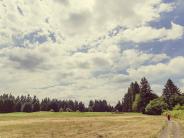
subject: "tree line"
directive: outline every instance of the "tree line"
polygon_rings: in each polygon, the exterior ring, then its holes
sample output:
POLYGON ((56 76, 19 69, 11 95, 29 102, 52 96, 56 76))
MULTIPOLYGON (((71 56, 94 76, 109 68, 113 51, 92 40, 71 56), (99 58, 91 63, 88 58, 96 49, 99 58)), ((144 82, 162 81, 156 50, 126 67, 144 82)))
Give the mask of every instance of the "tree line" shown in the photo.
POLYGON ((142 77, 140 84, 136 83, 138 82, 133 82, 131 83, 127 93, 125 94, 123 99, 121 103, 120 100, 116 106, 119 112, 140 112, 148 114, 157 115, 161 114, 164 110, 171 110, 176 106, 184 106, 184 93, 181 92, 179 88, 175 85, 171 79, 168 79, 168 80, 163 89, 162 94, 160 97, 156 94, 153 92, 147 79, 144 77, 143 79, 142 77))
POLYGON ((62 112, 105 112, 112 112, 114 108, 109 104, 108 104, 106 100, 91 100, 88 107, 86 107, 84 103, 80 101, 81 102, 70 100, 61 100, 55 99, 45 98, 40 101, 36 96, 31 97, 30 95, 24 96, 18 96, 16 97, 10 94, 3 94, 1 95, 0 96, 0 113, 20 112, 34 112, 43 111, 62 112))
POLYGON ((64 100, 45 98, 40 101, 36 96, 31 97, 30 95, 24 96, 24 95, 16 97, 10 94, 4 94, 0 95, 0 113, 21 112, 35 112, 42 111, 65 112, 140 112, 148 114, 160 114, 165 110, 171 110, 176 106, 184 106, 184 95, 180 90, 173 82, 170 78, 165 85, 161 96, 160 97, 153 92, 149 83, 146 77, 142 78, 140 84, 137 82, 132 82, 129 87, 127 92, 122 99, 122 101, 118 101, 118 103, 114 106, 109 105, 106 100, 90 100, 88 106, 86 107, 84 103, 80 101, 81 102, 70 100, 64 100))

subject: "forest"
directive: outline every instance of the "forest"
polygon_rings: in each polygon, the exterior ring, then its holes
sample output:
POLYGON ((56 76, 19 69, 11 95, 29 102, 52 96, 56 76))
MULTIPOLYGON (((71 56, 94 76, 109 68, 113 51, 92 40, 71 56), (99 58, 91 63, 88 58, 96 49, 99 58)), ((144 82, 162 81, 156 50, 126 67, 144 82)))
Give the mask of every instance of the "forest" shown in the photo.
POLYGON ((149 83, 145 77, 141 79, 140 84, 137 82, 132 82, 129 87, 127 92, 124 96, 121 101, 117 101, 117 104, 114 106, 110 105, 106 100, 90 100, 87 107, 82 101, 65 100, 57 99, 52 99, 47 97, 41 100, 35 96, 26 95, 28 96, 21 95, 16 97, 11 94, 4 94, 0 95, 0 113, 21 112, 36 112, 40 111, 63 112, 117 112, 115 113, 122 112, 141 112, 145 114, 155 115, 159 115, 166 111, 174 109, 184 109, 184 95, 179 88, 175 85, 171 79, 168 79, 162 91, 161 97, 153 92, 149 83))

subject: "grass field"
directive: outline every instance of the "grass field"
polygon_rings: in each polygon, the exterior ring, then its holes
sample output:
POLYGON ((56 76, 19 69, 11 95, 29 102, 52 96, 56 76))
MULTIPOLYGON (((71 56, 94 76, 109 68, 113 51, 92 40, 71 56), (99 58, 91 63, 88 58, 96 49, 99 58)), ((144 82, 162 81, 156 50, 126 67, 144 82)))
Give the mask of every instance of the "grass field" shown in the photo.
POLYGON ((129 114, 127 113, 120 114, 104 113, 69 113, 59 112, 61 113, 45 112, 39 112, 35 113, 20 113, 0 114, 0 138, 106 138, 104 137, 111 138, 142 138, 157 137, 160 131, 163 127, 165 123, 165 119, 161 116, 150 116, 134 113, 129 114))

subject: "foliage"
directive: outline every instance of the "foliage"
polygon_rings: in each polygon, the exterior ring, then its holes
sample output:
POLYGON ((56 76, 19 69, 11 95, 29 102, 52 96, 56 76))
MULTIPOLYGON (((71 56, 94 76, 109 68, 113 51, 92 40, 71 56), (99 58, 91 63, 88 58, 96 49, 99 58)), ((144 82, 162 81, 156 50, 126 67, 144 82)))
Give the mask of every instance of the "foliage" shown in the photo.
POLYGON ((164 112, 163 111, 168 109, 168 106, 165 102, 163 98, 159 98, 155 99, 151 101, 150 102, 147 106, 146 105, 145 112, 146 114, 155 115, 160 115, 164 112))
POLYGON ((65 100, 45 98, 40 101, 36 96, 31 97, 30 95, 24 96, 25 95, 18 96, 16 97, 10 94, 4 94, 0 95, 0 113, 21 112, 35 112, 42 111, 65 112, 105 112, 141 112, 145 113, 145 107, 146 109, 146 113, 151 114, 160 114, 165 108, 165 104, 168 104, 170 111, 175 105, 175 109, 183 109, 183 107, 176 106, 176 105, 180 104, 178 105, 184 106, 184 96, 172 81, 172 80, 169 79, 166 84, 164 90, 163 88, 163 93, 160 99, 154 100, 154 99, 158 98, 158 96, 152 92, 150 85, 147 79, 146 78, 142 78, 140 84, 136 82, 132 82, 129 87, 122 100, 123 101, 118 101, 118 102, 114 107, 109 104, 108 104, 106 100, 90 100, 89 103, 88 107, 85 107, 84 103, 82 102, 70 100, 65 100))
POLYGON ((35 112, 40 111, 40 104, 39 100, 35 95, 32 102, 32 111, 35 112))
POLYGON ((23 104, 21 108, 21 112, 32 112, 32 104, 29 102, 27 102, 23 104))
POLYGON ((111 112, 113 109, 114 108, 110 105, 108 105, 106 100, 98 100, 92 101, 92 99, 89 103, 89 109, 94 112, 111 112))
POLYGON ((83 112, 85 111, 85 105, 81 102, 79 102, 78 109, 78 111, 83 112))
POLYGON ((61 100, 46 98, 42 99, 41 104, 39 100, 36 96, 31 97, 30 95, 24 96, 19 96, 15 97, 10 94, 2 94, 4 95, 0 95, 0 113, 18 112, 31 112, 46 111, 50 111, 59 112, 61 108, 63 112, 66 111, 75 111, 80 110, 78 111, 83 112, 86 110, 85 105, 81 102, 69 100, 61 100))
POLYGON ((66 112, 72 112, 72 109, 68 108, 67 107, 66 112))
POLYGON ((122 111, 127 112, 132 112, 133 111, 132 107, 133 107, 134 100, 135 102, 136 95, 140 93, 140 88, 137 82, 133 83, 133 81, 130 85, 129 89, 128 87, 128 92, 124 95, 122 107, 122 111))
POLYGON ((136 94, 135 99, 132 106, 132 111, 136 112, 140 112, 140 106, 141 98, 140 94, 136 94))
POLYGON ((171 79, 168 79, 167 83, 166 84, 164 90, 163 88, 163 93, 162 95, 165 101, 168 105, 169 109, 172 109, 177 103, 178 105, 177 100, 178 96, 181 96, 181 93, 178 87, 173 83, 171 79))
POLYGON ((115 111, 122 112, 122 104, 119 100, 117 104, 115 107, 115 111))
POLYGON ((15 111, 15 100, 14 96, 10 95, 12 94, 7 95, 9 94, 4 94, 0 96, 0 112, 4 113, 13 112, 15 111))
POLYGON ((171 111, 168 111, 163 113, 163 115, 165 115, 169 114, 173 117, 175 118, 184 120, 184 110, 175 110, 171 111))
POLYGON ((61 109, 60 107, 59 112, 63 112, 64 111, 62 107, 61 109))
POLYGON ((137 82, 133 83, 131 83, 129 89, 128 87, 128 92, 124 95, 123 102, 123 111, 126 112, 130 112, 134 111, 139 112, 143 112, 144 114, 145 110, 145 109, 148 103, 152 100, 158 98, 158 96, 156 94, 152 93, 152 91, 149 83, 146 78, 142 78, 140 83, 140 87, 137 82))
POLYGON ((152 93, 152 91, 149 83, 146 78, 142 78, 141 80, 140 91, 141 100, 140 104, 140 108, 141 112, 145 113, 145 109, 149 102, 154 99, 158 98, 158 96, 156 94, 152 93))
POLYGON ((183 106, 179 104, 178 104, 172 109, 175 110, 184 110, 184 106, 183 106))

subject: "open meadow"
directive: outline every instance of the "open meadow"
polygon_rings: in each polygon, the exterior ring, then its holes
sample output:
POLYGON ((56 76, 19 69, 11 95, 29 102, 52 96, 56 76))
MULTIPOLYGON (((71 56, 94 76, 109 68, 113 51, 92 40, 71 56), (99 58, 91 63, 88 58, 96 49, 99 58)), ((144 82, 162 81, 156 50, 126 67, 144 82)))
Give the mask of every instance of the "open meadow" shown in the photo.
POLYGON ((116 113, 94 113, 90 112, 86 113, 74 112, 76 113, 70 112, 61 112, 57 113, 51 112, 38 112, 34 113, 20 113, 0 114, 0 137, 3 138, 101 138, 105 137, 110 138, 142 138, 157 137, 165 124, 165 118, 162 116, 152 116, 144 115, 136 113, 124 113, 120 114, 116 113))

